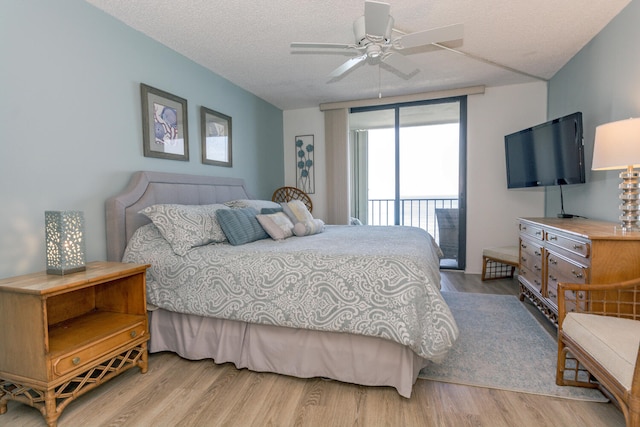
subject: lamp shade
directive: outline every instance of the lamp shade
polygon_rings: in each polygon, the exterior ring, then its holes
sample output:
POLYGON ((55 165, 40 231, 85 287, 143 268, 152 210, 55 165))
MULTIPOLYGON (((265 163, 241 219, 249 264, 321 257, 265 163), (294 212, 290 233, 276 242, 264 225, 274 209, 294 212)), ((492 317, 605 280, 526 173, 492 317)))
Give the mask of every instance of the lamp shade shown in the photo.
POLYGON ((593 159, 592 170, 603 170, 626 169, 630 166, 635 167, 640 166, 640 118, 629 119, 613 122, 601 125, 596 128, 593 159))
POLYGON ((82 211, 45 211, 46 256, 47 270, 47 274, 55 274, 62 275, 85 270, 84 216, 82 211))

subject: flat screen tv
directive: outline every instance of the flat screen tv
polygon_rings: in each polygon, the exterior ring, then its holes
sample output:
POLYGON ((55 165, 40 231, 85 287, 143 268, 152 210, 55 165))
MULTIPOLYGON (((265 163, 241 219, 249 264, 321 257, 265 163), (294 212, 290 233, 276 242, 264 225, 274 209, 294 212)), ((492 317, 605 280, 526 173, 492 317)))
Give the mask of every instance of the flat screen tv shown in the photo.
POLYGON ((507 179, 507 188, 518 188, 575 184, 585 183, 585 174, 582 112, 577 112, 572 114, 543 123, 505 136, 505 144, 507 179))

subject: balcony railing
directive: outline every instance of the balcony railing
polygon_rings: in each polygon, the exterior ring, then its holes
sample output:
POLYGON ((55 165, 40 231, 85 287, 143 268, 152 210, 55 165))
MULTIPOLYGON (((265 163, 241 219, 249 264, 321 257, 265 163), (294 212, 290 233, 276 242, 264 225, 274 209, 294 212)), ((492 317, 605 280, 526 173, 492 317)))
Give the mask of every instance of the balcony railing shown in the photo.
MULTIPOLYGON (((459 208, 459 200, 456 198, 430 198, 422 199, 400 199, 400 225, 415 226, 423 229, 430 233, 438 242, 439 235, 438 234, 435 210, 439 208, 459 208)), ((368 199, 368 219, 367 224, 372 225, 395 225, 394 199, 368 199)))

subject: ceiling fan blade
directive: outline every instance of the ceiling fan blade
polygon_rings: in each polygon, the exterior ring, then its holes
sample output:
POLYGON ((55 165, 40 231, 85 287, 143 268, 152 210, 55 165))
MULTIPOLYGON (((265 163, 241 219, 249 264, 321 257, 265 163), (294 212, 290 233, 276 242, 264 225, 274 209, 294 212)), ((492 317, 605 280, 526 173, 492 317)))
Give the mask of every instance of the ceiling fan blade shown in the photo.
POLYGON ((390 17, 390 4, 376 1, 365 1, 365 31, 368 35, 384 37, 387 31, 390 17))
POLYGON ((292 42, 290 45, 291 48, 321 48, 342 49, 355 48, 356 46, 352 44, 334 43, 325 43, 303 42, 292 42))
POLYGON ((330 78, 335 78, 339 77, 343 75, 357 66, 365 62, 367 58, 366 54, 360 56, 352 58, 348 60, 329 74, 330 78))
POLYGON ((382 62, 391 67, 395 69, 405 76, 409 77, 418 72, 419 68, 410 60, 404 56, 398 53, 390 53, 383 58, 382 62))
POLYGON ((440 43, 453 40, 458 40, 463 38, 464 30, 464 24, 455 24, 446 26, 418 32, 408 34, 399 37, 392 42, 395 49, 405 49, 432 44, 433 43, 440 43))

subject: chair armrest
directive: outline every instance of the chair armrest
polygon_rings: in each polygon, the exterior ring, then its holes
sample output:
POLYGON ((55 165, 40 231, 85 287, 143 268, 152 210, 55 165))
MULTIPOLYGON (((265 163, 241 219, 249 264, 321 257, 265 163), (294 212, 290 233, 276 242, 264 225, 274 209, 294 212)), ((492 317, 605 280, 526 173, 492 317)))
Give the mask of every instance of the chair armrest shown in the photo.
POLYGON ((640 320, 640 278, 630 280, 605 284, 592 284, 558 283, 558 324, 560 329, 567 312, 578 312, 626 318, 640 320))

